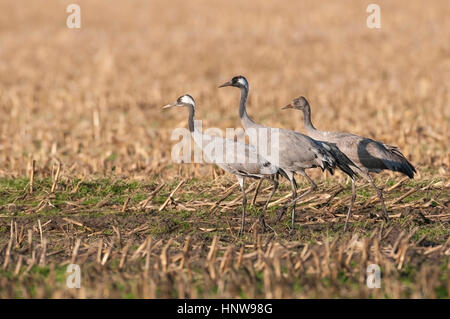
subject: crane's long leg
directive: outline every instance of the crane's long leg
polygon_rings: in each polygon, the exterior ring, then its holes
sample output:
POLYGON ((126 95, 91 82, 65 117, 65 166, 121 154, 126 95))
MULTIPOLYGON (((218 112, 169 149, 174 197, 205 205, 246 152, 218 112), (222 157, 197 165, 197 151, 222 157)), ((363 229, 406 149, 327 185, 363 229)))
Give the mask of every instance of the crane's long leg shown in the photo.
POLYGON ((389 221, 389 217, 387 212, 383 196, 382 189, 377 187, 374 182, 372 177, 371 177, 369 173, 367 173, 364 177, 366 178, 375 190, 376 191, 381 203, 383 212, 383 218, 386 222, 389 221))
POLYGON ((294 230, 295 212, 295 206, 297 194, 297 187, 294 175, 294 173, 293 172, 291 177, 291 174, 288 175, 290 179, 291 183, 292 193, 292 202, 291 221, 291 232, 295 231, 294 230))
POLYGON ((257 196, 262 183, 263 179, 260 179, 258 182, 253 198, 251 203, 253 207, 255 205, 257 196))
POLYGON ((268 229, 264 219, 265 212, 268 206, 268 205, 272 198, 278 187, 278 181, 274 178, 269 178, 268 180, 272 182, 273 186, 272 192, 271 193, 265 204, 265 205, 260 215, 259 216, 259 220, 264 230, 268 229))
POLYGON ((314 191, 318 188, 314 181, 303 171, 299 171, 298 173, 299 173, 307 179, 307 181, 311 184, 311 188, 301 195, 295 198, 295 200, 288 205, 295 205, 299 200, 305 197, 309 194, 314 191))
MULTIPOLYGON (((295 198, 289 205, 290 206, 292 205, 294 209, 295 207, 296 202, 305 197, 309 194, 317 189, 317 186, 313 180, 303 171, 298 171, 298 173, 299 173, 306 178, 311 185, 311 188, 307 191, 301 195, 295 198)), ((294 231, 295 212, 293 208, 291 219, 291 228, 292 226, 291 232, 294 231)))
POLYGON ((351 182, 352 180, 352 194, 350 203, 347 214, 344 227, 344 232, 346 231, 349 218, 350 218, 352 209, 356 198, 356 186, 355 181, 352 177, 351 182))
POLYGON ((243 232, 244 228, 245 218, 246 210, 247 200, 245 192, 244 183, 245 185, 245 178, 243 177, 238 177, 238 181, 240 185, 241 186, 243 199, 242 200, 242 210, 241 225, 240 230, 238 235, 241 236, 243 232))
POLYGON ((295 219, 295 206, 297 194, 297 186, 294 175, 294 172, 286 172, 288 178, 291 184, 292 194, 292 199, 291 203, 285 206, 283 210, 276 219, 275 223, 277 223, 282 217, 287 210, 291 207, 292 207, 291 216, 291 224, 292 230, 290 231, 293 231, 293 227, 295 219))

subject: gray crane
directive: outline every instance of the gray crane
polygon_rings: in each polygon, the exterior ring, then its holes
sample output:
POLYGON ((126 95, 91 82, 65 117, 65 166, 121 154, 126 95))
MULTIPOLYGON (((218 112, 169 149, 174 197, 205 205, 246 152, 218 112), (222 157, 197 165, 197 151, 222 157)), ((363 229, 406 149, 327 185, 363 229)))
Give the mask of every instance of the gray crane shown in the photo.
POLYGON ((351 161, 334 146, 327 143, 317 141, 307 136, 297 132, 285 129, 271 128, 255 123, 248 115, 246 110, 246 106, 249 90, 249 85, 247 80, 242 76, 235 76, 229 81, 218 87, 225 87, 230 86, 239 88, 241 93, 239 108, 239 115, 242 125, 246 131, 250 129, 262 130, 266 130, 267 138, 265 141, 259 141, 256 143, 267 143, 264 147, 277 150, 277 154, 271 154, 268 158, 271 162, 275 163, 286 173, 287 177, 291 184, 292 192, 292 201, 288 206, 292 206, 291 217, 291 232, 294 232, 295 212, 295 203, 317 189, 317 186, 311 178, 306 174, 305 170, 311 168, 319 167, 323 170, 327 170, 333 174, 334 168, 338 167, 352 178, 356 175, 350 168, 351 161), (303 175, 312 187, 301 195, 297 197, 297 185, 295 179, 295 173, 303 175), (278 142, 274 139, 273 143, 279 145, 272 145, 272 137, 273 131, 277 133, 278 142), (273 156, 279 157, 274 160, 273 156))
MULTIPOLYGON (((350 167, 368 181, 375 190, 381 202, 383 214, 382 216, 387 222, 389 219, 381 189, 376 186, 370 174, 371 172, 378 173, 384 170, 389 170, 403 173, 410 178, 413 178, 416 170, 412 164, 407 160, 398 147, 385 144, 381 142, 349 133, 343 132, 330 132, 317 130, 313 125, 311 121, 311 110, 309 102, 302 96, 293 100, 289 105, 282 107, 282 109, 286 109, 293 108, 302 111, 304 116, 304 125, 309 136, 315 139, 328 142, 335 143, 341 151, 347 155, 355 165, 350 167)), ((349 210, 346 219, 344 230, 346 229, 347 225, 356 196, 356 189, 355 180, 352 178, 352 195, 349 210)))
POLYGON ((196 128, 194 120, 196 107, 194 99, 190 95, 186 94, 179 97, 175 103, 164 106, 163 109, 174 107, 187 107, 189 111, 188 126, 195 143, 203 150, 205 157, 210 163, 214 163, 227 172, 236 176, 242 191, 242 214, 241 225, 239 235, 243 233, 245 218, 247 201, 245 191, 245 178, 262 179, 268 179, 273 185, 273 189, 262 211, 259 216, 259 220, 264 228, 267 228, 264 219, 264 214, 270 201, 278 187, 277 174, 286 175, 284 172, 257 153, 254 147, 245 143, 241 143, 230 139, 204 134, 196 128), (204 153, 206 148, 208 148, 207 154, 204 153))

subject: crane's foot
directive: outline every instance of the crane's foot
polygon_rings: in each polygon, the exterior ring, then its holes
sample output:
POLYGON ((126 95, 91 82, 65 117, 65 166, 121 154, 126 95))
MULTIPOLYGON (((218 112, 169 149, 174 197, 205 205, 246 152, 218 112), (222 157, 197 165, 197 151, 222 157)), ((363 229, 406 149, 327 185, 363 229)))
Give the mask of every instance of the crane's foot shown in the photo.
POLYGON ((291 236, 295 234, 296 232, 294 228, 291 228, 290 232, 289 233, 291 236))

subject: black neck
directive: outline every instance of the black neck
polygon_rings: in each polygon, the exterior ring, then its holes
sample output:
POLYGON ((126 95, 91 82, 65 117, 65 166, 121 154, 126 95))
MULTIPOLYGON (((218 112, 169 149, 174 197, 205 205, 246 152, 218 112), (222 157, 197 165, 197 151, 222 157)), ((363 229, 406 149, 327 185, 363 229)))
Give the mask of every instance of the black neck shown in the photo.
POLYGON ((241 119, 242 120, 246 120, 252 122, 250 123, 254 123, 254 122, 248 115, 246 109, 247 100, 249 92, 248 88, 243 87, 245 88, 240 88, 241 94, 241 96, 239 108, 239 115, 241 119))
POLYGON ((194 124, 195 109, 194 106, 190 105, 188 106, 189 110, 188 126, 191 133, 194 132, 195 129, 194 124))

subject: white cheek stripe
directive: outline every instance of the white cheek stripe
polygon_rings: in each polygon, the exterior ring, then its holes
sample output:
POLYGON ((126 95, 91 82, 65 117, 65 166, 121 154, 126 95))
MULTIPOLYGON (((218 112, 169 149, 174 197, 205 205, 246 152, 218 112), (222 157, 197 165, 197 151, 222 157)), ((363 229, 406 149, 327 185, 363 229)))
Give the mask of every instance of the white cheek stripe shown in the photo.
POLYGON ((242 78, 241 77, 238 81, 238 82, 246 87, 248 86, 247 82, 242 78))
POLYGON ((194 101, 188 96, 183 96, 181 99, 182 102, 185 103, 190 104, 194 104, 194 101))

